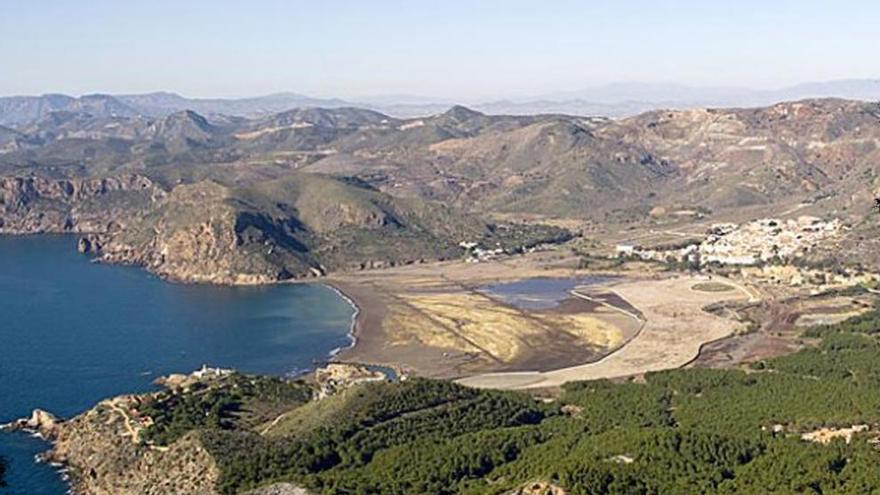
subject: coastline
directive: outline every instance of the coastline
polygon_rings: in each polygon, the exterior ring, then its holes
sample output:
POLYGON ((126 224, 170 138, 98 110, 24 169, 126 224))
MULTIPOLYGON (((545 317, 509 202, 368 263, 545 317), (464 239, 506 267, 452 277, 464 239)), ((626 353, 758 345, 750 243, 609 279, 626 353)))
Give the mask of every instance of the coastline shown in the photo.
POLYGON ((330 351, 328 356, 328 360, 333 361, 338 355, 347 350, 352 349, 358 344, 358 334, 357 330, 361 308, 353 298, 348 295, 339 288, 330 283, 322 282, 319 284, 332 291, 349 304, 354 310, 352 315, 348 333, 347 335, 350 341, 347 346, 338 347, 330 351))
MULTIPOLYGON (((400 376, 407 374, 406 370, 396 362, 385 358, 382 351, 385 345, 385 339, 382 323, 384 319, 385 307, 380 298, 376 296, 374 291, 366 291, 364 287, 354 282, 350 282, 337 277, 329 276, 318 282, 332 290, 345 300, 355 309, 349 334, 351 342, 348 346, 339 349, 331 355, 329 361, 340 363, 380 366, 391 368, 400 376)), ((317 283, 314 281, 302 280, 293 283, 317 283)))

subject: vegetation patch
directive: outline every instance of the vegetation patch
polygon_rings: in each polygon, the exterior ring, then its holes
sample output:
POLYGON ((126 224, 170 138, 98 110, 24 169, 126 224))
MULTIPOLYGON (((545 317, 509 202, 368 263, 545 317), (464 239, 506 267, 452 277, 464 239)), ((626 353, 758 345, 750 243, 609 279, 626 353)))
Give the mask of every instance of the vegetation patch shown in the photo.
POLYGON ((691 289, 704 292, 727 292, 735 290, 734 287, 730 286, 730 285, 718 282, 704 282, 696 284, 691 289))
POLYGON ((292 382, 273 377, 233 374, 212 382, 196 384, 184 391, 171 389, 159 393, 139 410, 141 417, 149 417, 152 423, 144 432, 143 440, 160 445, 168 445, 192 430, 226 430, 251 427, 281 412, 308 402, 312 396, 312 388, 301 382, 292 382))
POLYGON ((471 389, 448 382, 423 379, 359 385, 327 400, 289 407, 267 436, 259 434, 271 415, 260 414, 261 424, 241 412, 258 410, 256 397, 271 398, 270 403, 296 402, 296 385, 273 392, 242 392, 241 376, 228 383, 238 400, 239 408, 200 419, 219 402, 203 391, 194 391, 192 399, 180 397, 172 401, 181 412, 169 414, 163 425, 194 425, 221 470, 219 488, 223 494, 243 493, 252 488, 278 482, 290 482, 321 494, 504 494, 540 479, 574 494, 745 493, 871 493, 880 489, 880 453, 876 447, 880 422, 880 339, 880 313, 873 311, 843 323, 810 329, 817 344, 791 355, 756 363, 747 369, 682 369, 647 374, 644 380, 621 383, 601 380, 565 384, 559 399, 547 404, 523 393, 471 389), (810 439, 816 431, 846 432, 819 442, 810 439))

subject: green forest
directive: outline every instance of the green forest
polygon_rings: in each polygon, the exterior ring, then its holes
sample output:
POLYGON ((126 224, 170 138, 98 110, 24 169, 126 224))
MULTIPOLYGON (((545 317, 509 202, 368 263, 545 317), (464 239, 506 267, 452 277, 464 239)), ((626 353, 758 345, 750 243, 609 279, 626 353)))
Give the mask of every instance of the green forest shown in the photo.
POLYGON ((256 420, 239 421, 247 415, 218 412, 227 419, 200 422, 201 439, 220 464, 222 493, 234 494, 279 481, 291 481, 319 494, 503 494, 534 481, 552 483, 572 494, 857 494, 880 493, 880 453, 875 442, 880 436, 880 313, 872 312, 840 324, 810 329, 804 336, 815 344, 794 354, 735 369, 689 369, 660 372, 626 382, 597 381, 568 383, 554 400, 540 400, 526 394, 468 389, 449 382, 421 379, 363 385, 321 401, 304 402, 285 415, 272 432, 254 427, 256 420), (868 430, 855 433, 850 443, 841 438, 825 444, 804 440, 801 435, 822 428, 847 428, 867 424, 868 430))

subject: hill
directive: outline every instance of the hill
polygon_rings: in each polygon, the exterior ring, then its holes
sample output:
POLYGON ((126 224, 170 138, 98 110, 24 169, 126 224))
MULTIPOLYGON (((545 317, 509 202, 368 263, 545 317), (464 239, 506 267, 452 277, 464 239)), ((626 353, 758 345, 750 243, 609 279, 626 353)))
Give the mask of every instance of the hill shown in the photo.
POLYGON ((136 116, 138 112, 113 96, 100 94, 86 95, 78 98, 57 94, 39 96, 21 96, 0 98, 0 125, 13 125, 26 124, 40 119, 51 113, 60 111, 79 112, 103 116, 136 116))
POLYGON ((196 382, 141 396, 124 396, 107 401, 70 421, 44 427, 44 433, 56 441, 50 459, 69 463, 74 483, 91 493, 152 493, 156 491, 215 494, 264 493, 297 487, 310 493, 449 494, 742 493, 869 493, 880 488, 877 470, 878 379, 873 367, 880 355, 877 337, 880 319, 875 311, 839 324, 811 328, 803 335, 816 343, 794 354, 755 363, 744 369, 681 369, 647 374, 643 380, 614 383, 603 380, 567 383, 558 397, 538 400, 526 394, 472 389, 448 382, 411 378, 403 381, 362 383, 325 398, 316 398, 309 383, 235 374, 183 379, 196 382))
MULTIPOLYGON (((253 198, 248 206, 273 218, 299 217, 304 211, 284 216, 277 206, 302 201, 308 188, 327 189, 327 196, 357 192, 356 212, 370 211, 407 230, 431 232, 442 248, 426 249, 426 237, 405 235, 413 256, 394 249, 393 259, 402 262, 447 256, 447 247, 463 240, 457 228, 442 229, 434 217, 479 218, 484 228, 492 217, 525 221, 595 223, 612 228, 649 225, 663 219, 664 212, 686 211, 700 217, 728 218, 747 210, 750 217, 807 209, 812 215, 831 215, 853 226, 850 245, 872 233, 871 206, 880 189, 875 165, 880 157, 880 104, 833 99, 781 103, 765 108, 656 111, 621 120, 554 115, 520 116, 488 115, 459 105, 427 118, 401 119, 360 108, 301 108, 255 119, 206 117, 188 110, 157 117, 94 114, 80 111, 51 112, 31 124, 14 129, 0 128, 0 177, 16 180, 74 181, 138 175, 167 193, 199 184, 214 184, 223 189, 205 194, 225 205, 235 203, 241 194, 253 198), (380 203, 390 206, 380 215, 374 209, 380 203)), ((322 252, 320 259, 298 254, 287 261, 273 258, 277 274, 353 264, 339 253, 360 253, 360 262, 380 262, 382 258, 351 246, 342 248, 343 234, 335 236, 308 225, 313 245, 296 238, 312 252, 322 252)), ((131 224, 131 217, 120 219, 107 215, 104 223, 131 224)), ((16 222, 10 206, 6 206, 8 226, 16 222)), ((53 219, 57 230, 75 229, 53 219)), ((871 263, 879 261, 867 255, 859 257, 871 263)))
POLYGON ((80 248, 111 262, 140 265, 165 278, 187 282, 227 284, 257 284, 289 279, 320 276, 329 271, 353 270, 459 257, 463 252, 458 243, 468 240, 515 249, 541 242, 552 242, 565 233, 558 229, 518 232, 516 238, 495 230, 492 224, 441 205, 415 200, 397 199, 358 183, 320 175, 297 173, 284 178, 240 187, 224 185, 209 179, 176 187, 152 201, 146 208, 130 212, 117 228, 104 230, 83 240, 80 248))
MULTIPOLYGON (((761 90, 742 87, 703 87, 666 83, 619 82, 572 91, 558 92, 523 97, 471 102, 471 106, 482 112, 498 115, 516 114, 522 115, 561 114, 599 116, 621 118, 660 109, 684 110, 711 107, 749 107, 768 106, 787 101, 822 98, 841 98, 864 101, 880 101, 880 82, 876 79, 845 79, 839 80, 807 82, 777 89, 761 90)), ((425 97, 402 95, 383 95, 347 100, 336 98, 317 98, 291 92, 284 92, 255 97, 235 98, 190 98, 171 92, 162 91, 142 94, 91 95, 79 98, 58 94, 0 97, 0 125, 16 126, 30 123, 53 111, 80 110, 103 116, 137 114, 154 119, 185 110, 191 110, 211 118, 258 118, 297 108, 324 108, 357 107, 370 109, 402 119, 425 117, 441 113, 455 103, 447 98, 425 97), (107 102, 102 110, 99 101, 107 102)))

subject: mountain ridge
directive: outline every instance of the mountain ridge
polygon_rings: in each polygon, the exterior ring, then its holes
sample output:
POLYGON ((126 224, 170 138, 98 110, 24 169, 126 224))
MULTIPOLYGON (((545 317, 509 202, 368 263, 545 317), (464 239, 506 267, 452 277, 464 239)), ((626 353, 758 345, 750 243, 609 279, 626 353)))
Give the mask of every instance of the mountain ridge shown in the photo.
MULTIPOLYGON (((766 106, 785 101, 813 98, 835 97, 867 101, 880 100, 880 78, 852 78, 827 81, 807 82, 770 90, 757 90, 744 87, 703 87, 672 83, 619 82, 573 91, 560 91, 523 97, 476 100, 468 103, 469 107, 487 114, 531 114, 556 113, 626 117, 657 109, 690 109, 704 107, 751 107, 766 106)), ((383 95, 359 98, 317 98, 293 92, 279 92, 261 96, 237 98, 189 98, 170 91, 158 91, 149 93, 108 95, 93 94, 74 97, 62 94, 0 97, 0 125, 15 126, 33 122, 51 111, 68 110, 77 111, 89 108, 103 116, 116 115, 159 117, 182 110, 192 110, 207 116, 262 117, 299 107, 359 107, 381 112, 399 118, 423 117, 442 112, 455 104, 453 99, 406 95, 383 95), (102 101, 109 108, 97 112, 102 101)))
MULTIPOLYGON (((37 188, 2 191, 3 222, 20 230, 30 224, 43 231, 96 230, 112 238, 95 240, 112 259, 144 265, 170 278, 205 282, 215 270, 221 282, 247 283, 333 270, 461 256, 460 242, 487 241, 495 217, 529 224, 537 234, 508 244, 512 248, 565 237, 542 229, 542 221, 615 226, 637 226, 652 222, 654 212, 685 210, 701 216, 731 215, 747 208, 756 214, 809 206, 814 213, 845 218, 855 226, 852 236, 864 235, 871 202, 880 190, 875 164, 880 157, 880 104, 836 99, 811 99, 757 108, 659 110, 620 120, 559 115, 490 115, 459 105, 425 118, 399 119, 372 110, 348 107, 293 109, 266 117, 214 121, 188 109, 162 117, 97 116, 86 112, 52 112, 33 125, 1 133, 0 174, 11 185, 37 177, 47 183, 37 188), (104 217, 94 210, 100 196, 87 206, 75 201, 57 201, 41 191, 70 191, 74 182, 132 175, 142 177, 162 193, 137 196, 137 212, 119 208, 104 217), (185 263, 169 263, 168 252, 197 252, 204 247, 209 251, 185 263), (203 258, 220 262, 186 274, 185 266, 203 258), (91 224, 116 227, 82 229, 76 221, 87 210, 91 224), (240 256, 250 248, 259 262, 256 269, 240 256), (276 253, 268 262, 259 245, 276 253), (259 274, 257 278, 237 279, 235 274, 259 274), (51 212, 46 223, 35 220, 51 212)), ((124 190, 113 201, 123 202, 124 190)))

